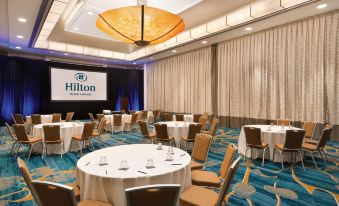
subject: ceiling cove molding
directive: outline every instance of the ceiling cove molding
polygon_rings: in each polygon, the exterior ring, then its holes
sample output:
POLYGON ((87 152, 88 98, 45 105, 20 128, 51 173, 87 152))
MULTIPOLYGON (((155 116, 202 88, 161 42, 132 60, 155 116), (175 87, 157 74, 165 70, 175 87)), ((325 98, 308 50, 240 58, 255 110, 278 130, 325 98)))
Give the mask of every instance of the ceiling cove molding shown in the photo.
POLYGON ((39 28, 39 34, 35 40, 33 46, 34 48, 52 50, 90 56, 101 57, 118 60, 129 61, 133 61, 137 60, 178 47, 198 41, 204 38, 210 37, 239 27, 282 13, 314 2, 319 0, 258 0, 254 1, 249 4, 227 13, 225 15, 206 23, 185 31, 163 43, 142 48, 136 51, 129 53, 125 53, 83 46, 84 45, 77 45, 60 42, 49 41, 48 38, 54 27, 62 16, 66 9, 69 10, 69 6, 75 7, 83 1, 77 1, 77 3, 71 0, 47 0, 52 2, 44 19, 44 23, 39 28))

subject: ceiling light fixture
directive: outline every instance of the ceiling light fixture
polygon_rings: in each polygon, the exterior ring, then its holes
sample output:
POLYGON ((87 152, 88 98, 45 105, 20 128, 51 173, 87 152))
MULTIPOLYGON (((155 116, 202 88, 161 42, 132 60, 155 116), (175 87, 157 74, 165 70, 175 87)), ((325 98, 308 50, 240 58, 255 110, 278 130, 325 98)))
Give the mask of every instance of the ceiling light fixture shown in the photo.
POLYGON ((69 54, 68 53, 64 53, 64 55, 68 56, 69 54))
POLYGON ((184 31, 185 27, 183 19, 179 16, 161 9, 146 6, 144 1, 138 1, 138 6, 130 6, 106 11, 100 14, 96 22, 96 26, 101 30, 114 38, 126 43, 141 46, 153 45, 161 43, 171 38, 184 31))
POLYGON ((28 21, 24 18, 20 17, 19 19, 18 17, 18 21, 24 23, 28 21))
POLYGON ((20 35, 15 36, 20 39, 23 39, 23 37, 24 36, 20 35))
POLYGON ((17 49, 21 49, 21 47, 19 46, 14 47, 17 49))
POLYGON ((80 29, 76 27, 74 28, 73 29, 73 30, 78 31, 80 29))
POLYGON ((246 27, 245 30, 247 31, 251 31, 252 29, 252 27, 246 27))
POLYGON ((322 9, 327 7, 327 4, 321 4, 317 6, 317 9, 322 9))
POLYGON ((172 53, 176 53, 177 51, 176 50, 172 50, 172 53))
POLYGON ((136 65, 136 62, 133 62, 134 65, 136 65))
POLYGON ((90 11, 86 13, 89 15, 93 15, 94 13, 90 11))
POLYGON ((203 41, 200 43, 205 44, 207 43, 207 41, 203 41))

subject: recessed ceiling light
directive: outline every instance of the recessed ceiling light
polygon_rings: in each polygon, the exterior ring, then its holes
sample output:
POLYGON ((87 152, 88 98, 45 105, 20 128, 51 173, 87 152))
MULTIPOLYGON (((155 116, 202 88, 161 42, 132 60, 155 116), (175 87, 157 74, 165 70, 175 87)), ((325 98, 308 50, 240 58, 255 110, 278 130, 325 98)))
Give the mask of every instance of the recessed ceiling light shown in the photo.
POLYGON ((73 30, 78 31, 80 29, 76 27, 74 28, 73 29, 73 30))
POLYGON ((68 53, 64 53, 64 55, 68 56, 69 54, 68 53))
POLYGON ((248 31, 252 30, 252 27, 246 27, 245 30, 248 31))
POLYGON ((321 4, 317 6, 317 9, 322 9, 327 7, 327 4, 321 4))
POLYGON ((172 50, 173 54, 174 53, 178 52, 176 50, 172 50))
POLYGON ((17 49, 21 49, 21 47, 19 46, 14 47, 17 49))
POLYGON ((94 13, 90 11, 86 13, 89 15, 93 15, 94 13))
POLYGON ((23 37, 24 36, 20 35, 15 36, 20 39, 23 39, 23 37))
POLYGON ((133 62, 134 65, 138 63, 134 62, 133 62))
POLYGON ((207 43, 207 41, 203 41, 200 43, 205 44, 207 43))
POLYGON ((18 21, 24 23, 28 21, 24 18, 20 17, 19 19, 18 17, 18 21))

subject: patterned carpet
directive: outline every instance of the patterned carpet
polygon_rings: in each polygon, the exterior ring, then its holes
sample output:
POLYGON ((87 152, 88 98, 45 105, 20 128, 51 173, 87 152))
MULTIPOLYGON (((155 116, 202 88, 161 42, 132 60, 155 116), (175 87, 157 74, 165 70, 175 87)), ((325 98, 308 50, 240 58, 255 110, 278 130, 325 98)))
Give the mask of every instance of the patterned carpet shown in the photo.
MULTIPOLYGON (((267 161, 262 169, 260 159, 246 162, 240 166, 232 185, 238 183, 240 190, 236 192, 229 191, 227 205, 261 205, 265 206, 280 205, 284 206, 291 205, 305 206, 314 205, 321 205, 332 206, 339 205, 339 142, 329 142, 326 149, 330 162, 327 169, 321 160, 316 158, 318 165, 322 166, 322 170, 316 170, 310 158, 306 158, 304 172, 300 164, 295 165, 293 170, 287 163, 285 170, 281 170, 281 164, 267 161), (272 189, 274 184, 276 184, 276 188, 272 189)), ((15 159, 9 155, 9 152, 12 142, 4 127, 0 127, 0 205, 16 206, 35 205, 23 179, 20 174, 15 159)), ((69 183, 75 181, 75 165, 80 156, 78 152, 69 152, 61 159, 59 155, 51 155, 42 160, 40 155, 34 154, 28 162, 26 152, 22 152, 20 155, 26 162, 34 179, 45 180, 61 183, 69 183)), ((218 172, 220 163, 222 161, 226 147, 230 143, 237 143, 237 139, 239 135, 239 129, 220 128, 217 132, 218 136, 211 147, 206 170, 218 172)), ((123 134, 107 134, 102 137, 106 147, 124 144, 140 143, 141 137, 140 132, 126 132, 123 134)), ((83 150, 87 153, 92 151, 91 148, 83 150)))

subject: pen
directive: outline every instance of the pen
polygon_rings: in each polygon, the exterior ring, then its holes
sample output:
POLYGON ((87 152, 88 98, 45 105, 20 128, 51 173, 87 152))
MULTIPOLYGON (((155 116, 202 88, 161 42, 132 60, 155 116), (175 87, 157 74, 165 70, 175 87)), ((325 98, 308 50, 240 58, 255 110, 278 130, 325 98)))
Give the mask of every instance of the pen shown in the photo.
POLYGON ((137 172, 145 174, 148 174, 145 172, 141 171, 137 171, 137 172))

